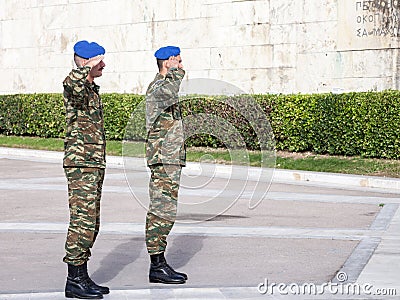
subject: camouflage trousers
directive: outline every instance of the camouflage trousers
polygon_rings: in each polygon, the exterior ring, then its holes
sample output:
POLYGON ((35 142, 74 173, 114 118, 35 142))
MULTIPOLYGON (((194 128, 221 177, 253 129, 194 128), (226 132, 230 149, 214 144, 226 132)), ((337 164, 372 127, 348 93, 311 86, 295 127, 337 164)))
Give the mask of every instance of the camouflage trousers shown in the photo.
POLYGON ((181 171, 182 167, 179 165, 166 165, 158 164, 150 166, 151 172, 151 176, 149 184, 149 189, 150 203, 146 218, 146 242, 147 250, 150 255, 161 253, 165 251, 167 243, 166 239, 172 228, 176 219, 178 195, 181 171))
POLYGON ((68 183, 69 208, 70 214, 70 221, 65 246, 66 254, 63 261, 69 264, 76 265, 80 265, 88 261, 91 254, 90 248, 92 248, 98 234, 100 225, 100 204, 103 181, 104 181, 105 169, 97 168, 81 168, 69 167, 64 169, 68 183))

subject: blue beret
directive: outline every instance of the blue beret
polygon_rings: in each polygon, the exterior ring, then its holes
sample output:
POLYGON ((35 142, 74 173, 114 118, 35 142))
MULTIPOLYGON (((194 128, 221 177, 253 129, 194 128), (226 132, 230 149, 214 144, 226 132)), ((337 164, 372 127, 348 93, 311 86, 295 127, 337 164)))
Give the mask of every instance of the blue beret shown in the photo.
POLYGON ((163 47, 157 50, 154 55, 157 59, 160 59, 165 60, 172 56, 176 56, 180 54, 180 48, 175 46, 165 46, 167 47, 163 47))
POLYGON ((84 40, 77 42, 74 46, 74 53, 79 56, 86 59, 89 59, 96 56, 105 54, 105 49, 101 46, 98 44, 94 42, 89 43, 88 41, 84 40))

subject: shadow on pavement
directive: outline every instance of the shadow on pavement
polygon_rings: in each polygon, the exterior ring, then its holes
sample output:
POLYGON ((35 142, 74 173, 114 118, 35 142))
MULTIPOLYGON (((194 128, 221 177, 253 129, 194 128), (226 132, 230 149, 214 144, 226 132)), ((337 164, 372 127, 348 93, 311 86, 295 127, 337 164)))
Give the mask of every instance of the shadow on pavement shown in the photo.
POLYGON ((144 241, 142 237, 136 237, 131 239, 127 242, 119 245, 115 248, 100 262, 100 266, 91 276, 96 282, 100 283, 104 283, 109 281, 113 279, 128 265, 132 263, 139 258, 142 250, 144 241))

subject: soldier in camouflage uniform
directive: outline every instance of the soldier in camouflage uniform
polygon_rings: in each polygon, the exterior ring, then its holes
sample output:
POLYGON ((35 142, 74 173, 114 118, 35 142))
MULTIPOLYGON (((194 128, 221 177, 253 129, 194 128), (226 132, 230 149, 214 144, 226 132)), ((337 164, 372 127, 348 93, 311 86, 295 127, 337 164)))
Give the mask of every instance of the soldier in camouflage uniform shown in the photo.
POLYGON ((178 192, 180 180, 181 169, 185 164, 186 157, 182 119, 178 98, 178 92, 185 73, 181 62, 180 51, 178 47, 169 46, 161 48, 155 52, 159 72, 149 86, 146 93, 146 122, 148 133, 146 147, 146 153, 147 163, 151 171, 151 176, 149 186, 150 203, 146 218, 146 244, 150 259, 149 281, 163 283, 185 283, 188 275, 176 271, 167 264, 164 255, 167 243, 166 239, 174 224, 177 211, 178 192))
POLYGON ((74 45, 74 58, 77 68, 72 70, 63 82, 64 90, 63 94, 66 111, 66 119, 67 127, 64 145, 65 149, 63 164, 68 184, 70 220, 65 247, 66 253, 63 261, 68 264, 68 275, 65 290, 65 296, 69 298, 102 299, 104 294, 109 294, 109 288, 97 285, 90 278, 87 271, 87 262, 91 254, 90 249, 93 245, 99 232, 100 220, 100 202, 105 171, 105 149, 106 145, 103 116, 103 108, 99 93, 99 86, 94 83, 94 78, 100 77, 105 66, 103 60, 105 52, 104 48, 96 43, 89 43, 85 41, 80 41, 74 45))

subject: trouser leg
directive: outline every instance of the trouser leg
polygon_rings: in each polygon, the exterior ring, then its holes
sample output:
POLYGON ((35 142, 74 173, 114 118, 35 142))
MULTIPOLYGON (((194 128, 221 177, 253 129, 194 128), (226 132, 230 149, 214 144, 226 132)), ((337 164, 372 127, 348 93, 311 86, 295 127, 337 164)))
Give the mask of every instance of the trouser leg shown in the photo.
POLYGON ((148 252, 150 255, 162 253, 165 251, 167 243, 167 237, 173 227, 176 217, 179 185, 181 172, 181 166, 177 165, 159 165, 150 166, 151 172, 151 176, 149 186, 150 203, 148 212, 146 218, 146 244, 148 252))
POLYGON ((105 173, 105 169, 98 169, 99 175, 98 174, 97 190, 95 202, 96 204, 96 221, 94 238, 90 248, 92 247, 98 235, 100 227, 100 209, 101 205, 100 204, 101 202, 102 190, 104 179, 105 173))
POLYGON ((101 189, 104 176, 104 169, 94 168, 65 168, 65 173, 67 178, 68 184, 69 207, 70 213, 70 221, 65 246, 66 254, 63 261, 69 264, 77 266, 81 265, 87 261, 91 254, 90 249, 93 245, 99 230, 100 222, 100 209, 101 189))

